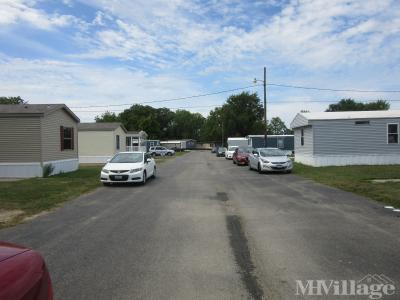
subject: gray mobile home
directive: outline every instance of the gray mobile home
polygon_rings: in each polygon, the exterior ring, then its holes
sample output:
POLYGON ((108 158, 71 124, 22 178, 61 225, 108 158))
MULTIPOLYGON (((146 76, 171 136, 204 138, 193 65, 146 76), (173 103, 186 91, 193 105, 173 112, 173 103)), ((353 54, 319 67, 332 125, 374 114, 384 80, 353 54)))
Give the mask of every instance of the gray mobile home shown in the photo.
MULTIPOLYGON (((276 148, 283 149, 281 150, 293 151, 294 149, 294 135, 267 135, 267 147, 276 148)), ((248 135, 247 137, 248 141, 248 145, 254 148, 260 148, 265 147, 265 139, 264 135, 248 135)))
POLYGON ((351 165, 373 165, 396 164, 400 164, 399 124, 400 122, 400 111, 391 110, 387 111, 358 111, 338 112, 298 113, 290 125, 294 131, 295 141, 295 161, 314 166, 351 165))
POLYGON ((53 169, 50 175, 62 172, 76 171, 79 165, 78 156, 77 126, 79 122, 79 118, 64 104, 19 104, 15 105, 0 105, 0 177, 13 177, 18 178, 41 177, 43 176, 44 167, 51 165, 53 169))

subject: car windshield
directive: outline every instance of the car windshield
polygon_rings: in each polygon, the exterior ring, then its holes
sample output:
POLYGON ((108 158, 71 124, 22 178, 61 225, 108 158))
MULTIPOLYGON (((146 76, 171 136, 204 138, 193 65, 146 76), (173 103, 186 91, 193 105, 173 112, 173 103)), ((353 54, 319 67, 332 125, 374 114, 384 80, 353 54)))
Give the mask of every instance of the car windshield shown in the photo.
POLYGON ((286 156, 286 153, 283 151, 279 149, 260 149, 260 154, 262 157, 279 156, 286 156))
POLYGON ((143 161, 143 154, 141 153, 120 153, 116 155, 111 159, 110 163, 138 163, 143 161))
POLYGON ((229 151, 233 151, 237 148, 239 147, 236 146, 229 146, 228 149, 229 151))
POLYGON ((251 148, 247 147, 240 147, 238 150, 239 153, 249 153, 251 152, 251 148))
POLYGON ((226 148, 225 147, 221 147, 217 150, 222 151, 226 151, 226 148))

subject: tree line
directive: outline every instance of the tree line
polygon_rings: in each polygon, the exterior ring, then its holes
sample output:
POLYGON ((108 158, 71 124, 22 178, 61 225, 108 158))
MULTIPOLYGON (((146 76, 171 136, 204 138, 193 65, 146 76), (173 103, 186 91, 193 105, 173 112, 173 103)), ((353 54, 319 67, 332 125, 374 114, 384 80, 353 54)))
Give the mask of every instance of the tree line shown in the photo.
MULTIPOLYGON (((106 112, 101 115, 95 117, 95 122, 121 122, 129 131, 142 130, 146 131, 150 139, 194 139, 205 142, 222 142, 228 137, 242 137, 252 134, 264 134, 266 127, 263 119, 264 111, 262 103, 257 93, 242 92, 242 93, 229 96, 223 105, 212 110, 206 118, 199 113, 193 113, 183 109, 175 111, 165 108, 156 108, 146 105, 136 104, 118 114, 111 112, 106 112)), ((388 110, 390 107, 390 102, 383 100, 379 100, 367 103, 359 102, 349 98, 347 99, 341 99, 338 103, 330 104, 326 111, 330 112, 339 111, 382 110, 388 110)), ((292 132, 279 117, 274 117, 268 121, 267 134, 291 134, 292 132)), ((20 97, 0 97, 0 104, 23 104, 27 102, 20 97)))

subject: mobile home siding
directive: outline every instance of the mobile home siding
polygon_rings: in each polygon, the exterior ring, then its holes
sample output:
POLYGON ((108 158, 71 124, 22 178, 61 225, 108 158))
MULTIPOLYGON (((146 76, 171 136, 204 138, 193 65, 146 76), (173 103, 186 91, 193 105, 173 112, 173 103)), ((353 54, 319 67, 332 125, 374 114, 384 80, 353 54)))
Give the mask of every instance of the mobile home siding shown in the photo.
POLYGON ((78 159, 78 139, 77 124, 75 120, 68 114, 64 110, 60 109, 53 112, 49 114, 42 118, 42 156, 43 162, 70 159, 78 159), (60 126, 66 127, 70 127, 74 128, 74 149, 61 151, 60 126))
POLYGON ((41 162, 41 138, 40 134, 41 122, 41 118, 36 116, 37 117, 0 117, 0 163, 15 162, 13 163, 34 162, 41 162))
POLYGON ((338 120, 312 121, 315 141, 314 148, 314 154, 319 155, 365 155, 383 154, 387 155, 396 154, 400 155, 400 144, 387 144, 387 124, 392 123, 400 123, 400 118, 393 119, 371 119, 369 124, 355 125, 355 120, 338 120))
POLYGON ((115 142, 114 135, 113 131, 79 131, 78 141, 79 145, 79 156, 113 156, 115 153, 115 142))
POLYGON ((296 155, 303 155, 310 156, 314 154, 313 143, 314 137, 313 132, 314 128, 310 126, 305 126, 307 127, 302 127, 294 129, 294 135, 295 151, 296 155), (301 145, 301 132, 302 128, 304 131, 304 145, 301 145))
POLYGON ((114 151, 113 155, 119 152, 127 151, 126 150, 126 134, 121 127, 119 127, 113 132, 114 134, 114 151), (120 149, 118 150, 116 146, 116 141, 117 137, 115 136, 119 135, 120 145, 120 149))

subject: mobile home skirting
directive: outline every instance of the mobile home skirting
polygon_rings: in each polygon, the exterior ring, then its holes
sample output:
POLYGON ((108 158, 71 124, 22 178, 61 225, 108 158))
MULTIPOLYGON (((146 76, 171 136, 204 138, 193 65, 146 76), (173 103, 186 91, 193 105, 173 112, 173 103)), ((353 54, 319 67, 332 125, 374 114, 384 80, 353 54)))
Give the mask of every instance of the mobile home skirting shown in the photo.
MULTIPOLYGON (((0 163, 0 177, 7 178, 22 178, 43 177, 43 168, 40 162, 28 162, 20 163, 8 162, 6 163, 0 163)), ((79 165, 78 159, 67 159, 65 160, 61 160, 44 162, 43 165, 51 164, 54 166, 54 170, 51 175, 57 174, 63 172, 69 172, 74 171, 78 169, 79 165)))
POLYGON ((328 155, 308 155, 300 154, 295 153, 295 161, 301 163, 308 165, 317 167, 328 166, 336 166, 359 165, 385 165, 400 164, 400 155, 392 155, 394 154, 386 155, 328 155))

